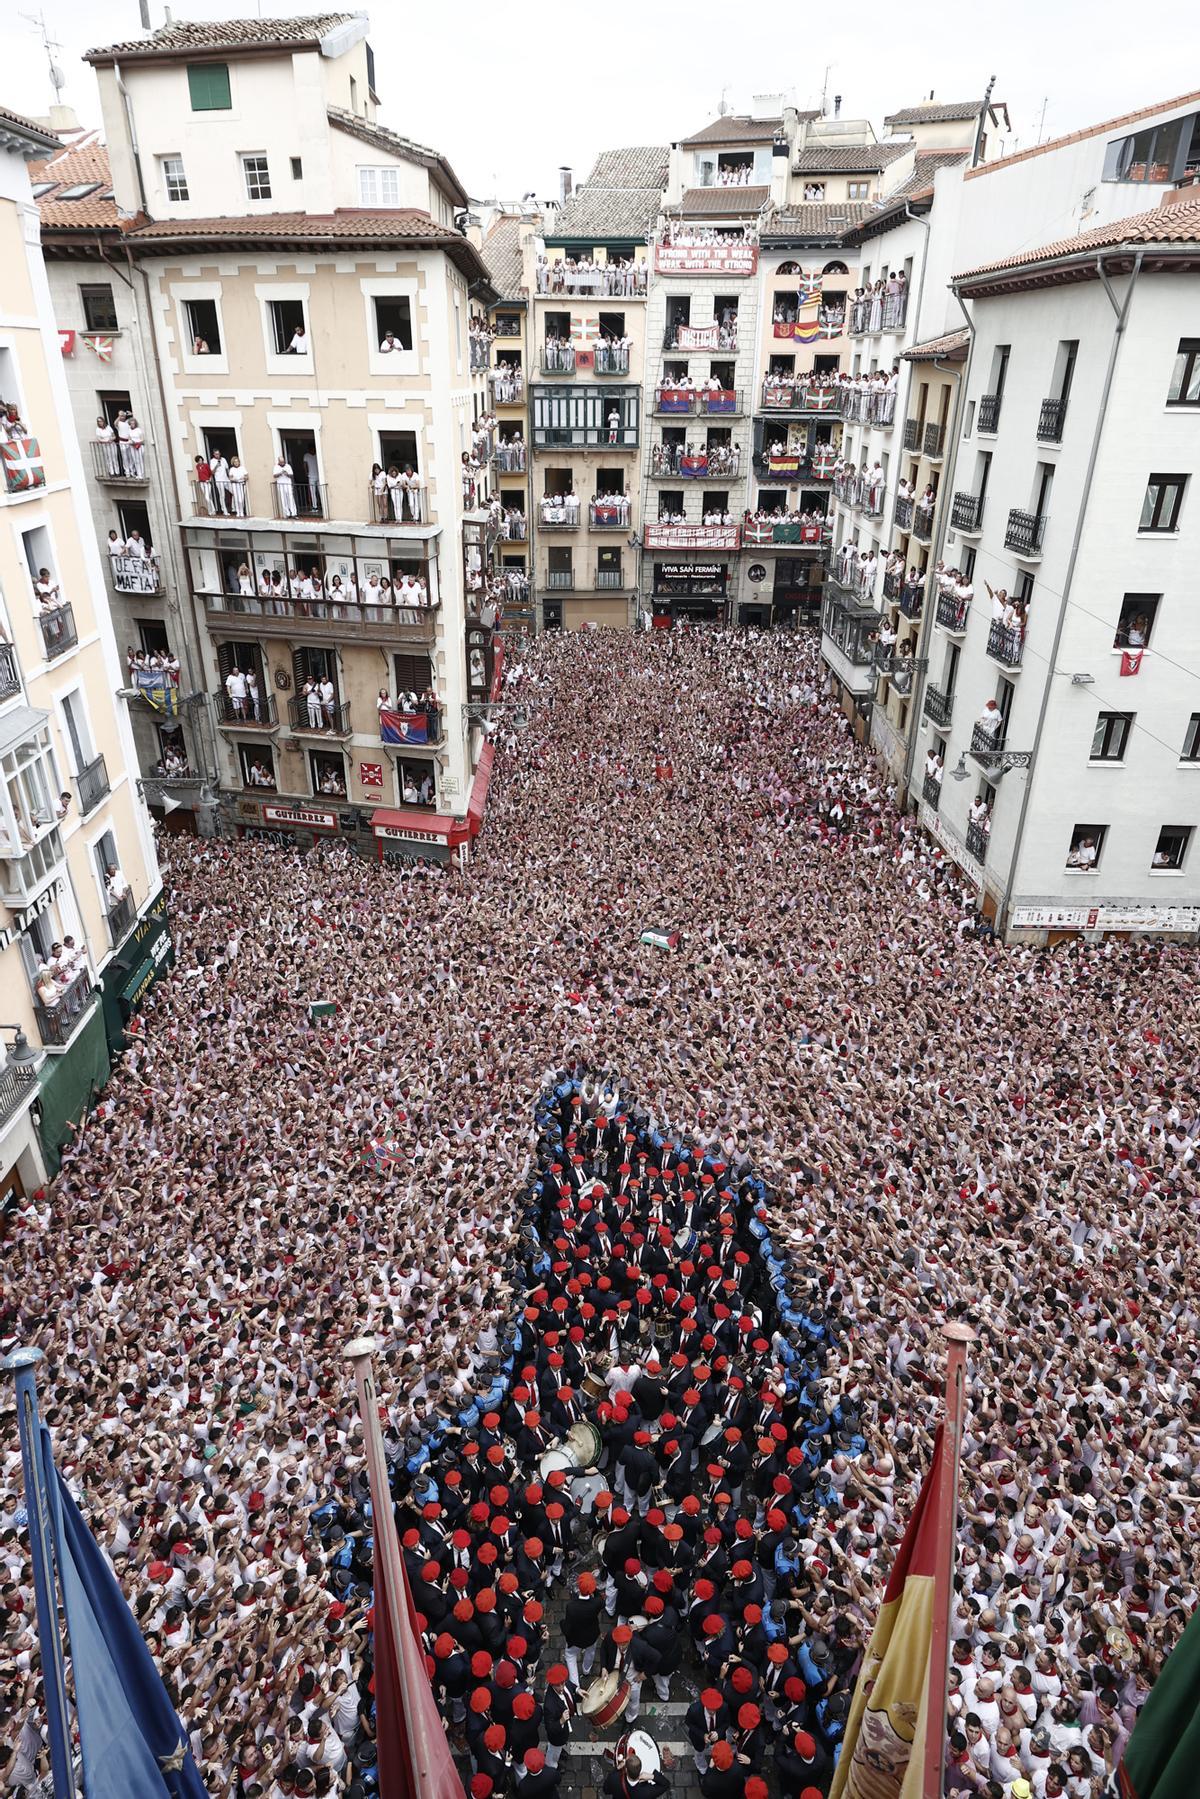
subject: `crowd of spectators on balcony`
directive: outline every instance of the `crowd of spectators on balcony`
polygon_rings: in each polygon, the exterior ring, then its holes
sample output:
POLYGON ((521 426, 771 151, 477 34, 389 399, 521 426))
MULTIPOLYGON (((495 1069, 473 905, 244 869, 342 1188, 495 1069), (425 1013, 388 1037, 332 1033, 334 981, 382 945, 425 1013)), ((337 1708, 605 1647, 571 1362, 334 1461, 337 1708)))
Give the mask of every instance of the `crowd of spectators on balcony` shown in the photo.
MULTIPOLYGON (((944 561, 939 561, 934 571, 938 597, 944 621, 948 619, 952 629, 961 630, 965 628, 970 607, 974 597, 973 581, 958 566, 948 567, 944 561)), ((914 572, 924 581, 923 571, 910 571, 910 579, 914 572)))
POLYGON ((249 563, 241 563, 236 572, 238 598, 252 602, 247 611, 260 607, 264 613, 289 614, 298 610, 302 615, 338 617, 342 606, 427 608, 430 604, 427 582, 421 573, 402 568, 390 575, 375 572, 361 581, 353 564, 344 573, 340 564, 315 562, 307 569, 286 564, 281 568, 263 566, 256 580, 249 563))
POLYGON ((501 358, 490 372, 491 394, 493 402, 498 405, 520 404, 524 394, 524 372, 521 364, 501 358))
POLYGON ((524 508, 513 506, 505 507, 501 504, 500 531, 501 540, 509 542, 526 540, 528 535, 528 521, 524 508))
POLYGON ((247 488, 249 473, 237 455, 227 458, 222 451, 216 451, 210 456, 198 453, 194 459, 194 477, 200 497, 210 515, 245 517, 248 513, 247 488))
POLYGON ((380 523, 409 521, 415 523, 425 522, 424 480, 410 462, 401 468, 393 462, 385 469, 379 462, 372 465, 370 477, 374 522, 380 523))
MULTIPOLYGON (((718 341, 715 347, 709 346, 710 353, 722 352, 728 354, 736 353, 738 346, 738 324, 736 311, 728 308, 728 316, 719 321, 714 321, 718 341)), ((703 330, 707 326, 694 326, 681 319, 667 328, 665 345, 667 349, 680 348, 687 349, 686 334, 694 329, 703 330)))
POLYGON ((684 370, 678 374, 669 376, 665 374, 660 384, 662 390, 674 392, 718 393, 728 391, 713 373, 706 376, 696 376, 689 370, 684 370))
POLYGON ((702 523, 706 526, 731 526, 737 522, 737 515, 731 513, 728 508, 706 507, 702 514, 702 523))
POLYGON ((544 525, 558 525, 573 529, 578 527, 580 518, 580 500, 573 488, 568 492, 557 494, 546 494, 539 502, 539 520, 544 525))
POLYGON ((145 465, 144 432, 135 416, 124 410, 117 410, 112 423, 103 415, 97 416, 94 441, 101 446, 100 455, 103 471, 111 478, 145 480, 145 465))
POLYGON ((126 665, 129 686, 133 685, 136 674, 140 672, 158 676, 163 683, 178 688, 180 680, 180 662, 178 657, 169 650, 155 651, 139 650, 127 645, 126 654, 126 665))
POLYGON ((535 263, 535 281, 537 294, 575 294, 602 297, 627 297, 644 295, 646 291, 646 264, 630 258, 603 261, 588 257, 571 260, 561 259, 549 260, 540 252, 535 263))
POLYGON ((755 243, 757 237, 750 231, 733 231, 676 220, 666 220, 663 225, 661 241, 664 245, 689 248, 704 247, 738 247, 755 243))
POLYGON ((850 302, 850 330, 855 333, 873 332, 902 326, 905 317, 908 285, 905 270, 890 270, 869 285, 856 288, 850 302))
POLYGON ((600 519, 628 528, 631 522, 632 506, 632 496, 627 487, 621 493, 610 491, 593 495, 591 504, 600 519))
POLYGON ((1010 596, 1005 588, 993 589, 985 579, 984 584, 990 600, 990 642, 1002 651, 1005 660, 1015 663, 1020 661, 1027 627, 1028 601, 1018 596, 1010 596))
POLYGON ((152 766, 150 772, 152 776, 168 780, 190 780, 196 778, 180 737, 163 743, 161 755, 152 766))
POLYGON ((845 504, 862 509, 872 516, 878 516, 882 510, 885 485, 885 474, 879 459, 869 465, 865 460, 859 468, 839 454, 833 465, 832 482, 835 496, 845 504))
POLYGON ((873 599, 879 561, 878 553, 872 545, 864 549, 850 539, 846 539, 835 551, 833 567, 835 578, 841 586, 863 600, 873 599))
POLYGON ((702 472, 707 475, 736 477, 739 469, 739 451, 732 443, 720 441, 712 443, 654 444, 651 451, 651 474, 661 476, 683 473, 683 462, 691 463, 693 473, 702 472))
POLYGON ((85 947, 76 944, 74 937, 68 934, 61 942, 53 942, 47 956, 38 964, 34 981, 34 990, 38 1004, 49 1011, 54 1010, 62 999, 89 969, 87 953, 85 947))

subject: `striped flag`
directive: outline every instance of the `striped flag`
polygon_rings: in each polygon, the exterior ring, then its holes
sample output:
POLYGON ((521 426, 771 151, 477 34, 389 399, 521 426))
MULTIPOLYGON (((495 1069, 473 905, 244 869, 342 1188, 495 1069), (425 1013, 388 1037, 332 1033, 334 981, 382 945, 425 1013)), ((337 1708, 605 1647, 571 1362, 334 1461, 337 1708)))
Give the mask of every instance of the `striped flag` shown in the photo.
POLYGON ((31 491, 45 486, 45 470, 38 440, 31 437, 11 439, 0 444, 0 458, 2 458, 6 491, 11 494, 31 491))

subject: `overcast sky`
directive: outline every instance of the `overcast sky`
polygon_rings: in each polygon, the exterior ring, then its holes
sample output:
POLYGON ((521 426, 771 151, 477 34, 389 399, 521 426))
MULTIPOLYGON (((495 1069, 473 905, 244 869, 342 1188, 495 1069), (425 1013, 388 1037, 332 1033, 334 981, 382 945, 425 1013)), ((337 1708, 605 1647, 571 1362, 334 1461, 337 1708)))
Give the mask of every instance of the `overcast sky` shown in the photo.
MULTIPOLYGON (((839 23, 835 7, 761 6, 746 14, 724 0, 691 0, 691 4, 571 5, 534 0, 418 4, 413 0, 391 0, 370 9, 383 123, 443 151, 473 197, 554 196, 562 163, 582 179, 599 149, 625 144, 669 141, 696 130, 719 111, 723 91, 731 110, 748 110, 752 95, 783 90, 802 110, 840 93, 843 116, 871 118, 879 130, 884 114, 928 97, 949 101, 980 96, 994 73, 996 96, 1008 102, 1018 148, 1200 87, 1200 12, 1190 0, 1166 0, 1142 14, 1112 0, 929 0, 915 8, 894 3, 852 8, 864 24, 839 23)), ((67 82, 62 98, 88 123, 99 122, 92 71, 78 60, 84 48, 139 35, 138 0, 44 0, 45 17, 67 82)), ((19 14, 38 12, 38 0, 9 0, 4 9, 0 103, 28 113, 43 113, 51 96, 38 29, 19 14)), ((176 17, 215 18, 258 12, 283 16, 313 8, 176 0, 176 17)), ((151 0, 152 23, 163 21, 162 0, 151 0)))

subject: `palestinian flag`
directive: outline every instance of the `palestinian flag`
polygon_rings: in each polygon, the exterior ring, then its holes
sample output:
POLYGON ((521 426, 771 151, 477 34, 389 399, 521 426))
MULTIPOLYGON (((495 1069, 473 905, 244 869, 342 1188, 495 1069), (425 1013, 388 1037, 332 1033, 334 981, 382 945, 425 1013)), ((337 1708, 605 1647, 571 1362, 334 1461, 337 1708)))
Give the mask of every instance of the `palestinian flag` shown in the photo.
POLYGON ((943 1428, 939 1424, 931 1461, 895 1562, 855 1688, 841 1753, 829 1799, 920 1799, 929 1696, 928 1681, 934 1603, 938 1492, 943 1452, 943 1428))
POLYGON ((1162 1670, 1139 1715, 1117 1771, 1116 1789, 1122 1799, 1195 1799, 1200 1761, 1200 1610, 1196 1611, 1162 1670))

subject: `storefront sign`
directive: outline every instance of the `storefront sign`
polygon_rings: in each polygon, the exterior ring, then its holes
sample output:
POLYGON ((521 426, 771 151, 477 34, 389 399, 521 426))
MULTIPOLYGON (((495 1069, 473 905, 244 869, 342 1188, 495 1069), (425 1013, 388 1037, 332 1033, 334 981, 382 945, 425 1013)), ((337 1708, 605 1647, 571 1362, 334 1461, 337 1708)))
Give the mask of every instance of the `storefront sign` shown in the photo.
POLYGON ((647 549, 664 548, 682 549, 699 548, 725 550, 737 550, 740 542, 739 526, 721 526, 649 524, 644 527, 644 544, 647 549))
POLYGON ((306 829, 337 830, 339 822, 337 813, 321 810, 264 805, 261 812, 264 820, 273 824, 306 829))
POLYGON ((655 250, 655 268, 662 274, 705 274, 752 275, 757 269, 758 245, 751 243, 735 243, 729 244, 706 243, 693 245, 657 244, 655 250))
POLYGON ((1200 930, 1200 907, 1186 906, 1100 904, 1092 907, 1014 907, 1010 920, 1011 928, 1040 928, 1078 930, 1102 930, 1193 933, 1200 930))
POLYGON ((28 927, 33 920, 47 910, 62 890, 63 883, 61 877, 57 877, 49 885, 25 910, 15 915, 11 924, 0 932, 0 952, 6 950, 28 927))
POLYGON ((415 842, 422 842, 434 844, 446 844, 446 836, 438 832, 385 825, 376 827, 376 835, 384 838, 415 842))

